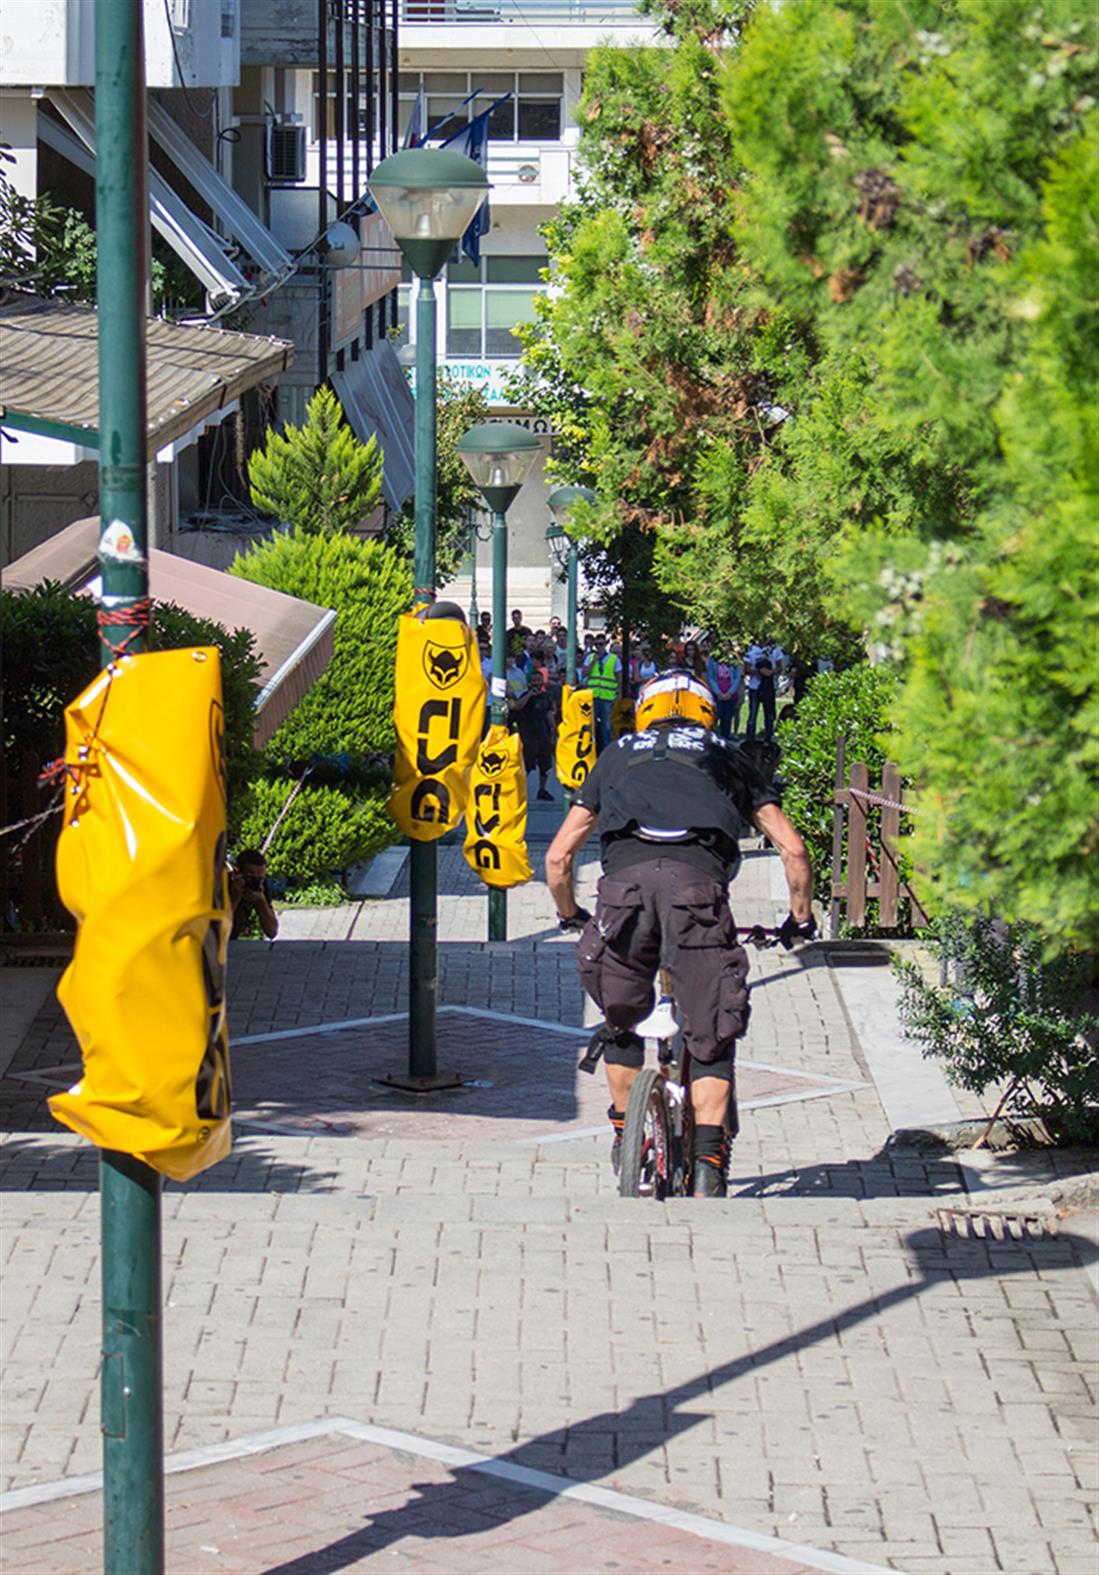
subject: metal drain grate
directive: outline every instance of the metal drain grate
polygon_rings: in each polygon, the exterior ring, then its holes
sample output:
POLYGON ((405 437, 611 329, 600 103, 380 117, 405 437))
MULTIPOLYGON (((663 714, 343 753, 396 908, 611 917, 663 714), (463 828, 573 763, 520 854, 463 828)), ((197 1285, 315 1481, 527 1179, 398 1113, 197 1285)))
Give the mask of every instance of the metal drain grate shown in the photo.
POLYGON ((938 1227, 945 1234, 965 1239, 994 1240, 998 1242, 1035 1240, 1058 1234, 1058 1220, 1052 1215, 1023 1214, 969 1213, 955 1210, 941 1209, 937 1211, 938 1227))

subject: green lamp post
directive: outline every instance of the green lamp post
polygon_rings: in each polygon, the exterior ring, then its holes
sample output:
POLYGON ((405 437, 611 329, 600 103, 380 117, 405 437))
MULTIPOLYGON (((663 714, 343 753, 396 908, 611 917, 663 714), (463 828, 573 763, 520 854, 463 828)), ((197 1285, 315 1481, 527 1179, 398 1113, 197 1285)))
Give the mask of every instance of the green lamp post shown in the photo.
POLYGON ((567 570, 567 661, 566 678, 570 687, 575 687, 577 679, 578 565, 577 546, 567 532, 567 522, 573 508, 577 502, 594 503, 597 495, 589 488, 575 485, 565 485, 555 489, 546 499, 555 522, 546 530, 546 539, 558 567, 567 570))
MULTIPOLYGON (((436 566, 436 303, 434 282, 488 193, 488 181, 480 164, 453 150, 424 147, 399 151, 378 164, 367 185, 397 244, 417 276, 416 317, 415 484, 414 598, 418 601, 434 601, 436 566)), ((437 1086, 437 860, 435 843, 411 844, 409 1071, 407 1087, 424 1091, 437 1086)))
MULTIPOLYGON (((507 548, 506 513, 522 486, 541 447, 539 439, 528 430, 513 423, 493 422, 477 425, 464 434, 457 449, 493 515, 492 706, 492 722, 506 724, 506 605, 507 548)), ((489 888, 488 940, 506 940, 506 891, 489 888)))

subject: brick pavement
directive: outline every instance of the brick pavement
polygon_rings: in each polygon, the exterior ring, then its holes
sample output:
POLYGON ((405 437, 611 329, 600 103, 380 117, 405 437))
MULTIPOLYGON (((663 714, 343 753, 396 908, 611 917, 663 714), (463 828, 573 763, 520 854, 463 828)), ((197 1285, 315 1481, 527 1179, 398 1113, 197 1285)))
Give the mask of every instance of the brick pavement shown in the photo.
MULTIPOLYGON (((165 1192, 166 1413, 170 1449, 193 1449, 331 1415, 386 1426, 879 1566, 944 1575, 1002 1571, 1094 1575, 1096 1311, 1081 1265, 1097 1257, 1089 1232, 1070 1220, 1059 1237, 1000 1243, 944 1237, 934 1222, 937 1205, 995 1207, 998 1187, 1041 1182, 1089 1157, 1041 1156, 987 1166, 982 1194, 965 1158, 895 1148, 823 950, 760 956, 748 1057, 806 1081, 829 1076, 858 1085, 845 1092, 752 1109, 735 1151, 733 1196, 724 1204, 630 1202, 614 1195, 604 1136, 535 1142, 477 1136, 307 1137, 255 1133, 239 1140, 232 1158, 192 1186, 165 1192)), ((98 1468, 96 1392, 98 1203, 90 1150, 41 1120, 43 1087, 22 1079, 72 1055, 67 1032, 47 1004, 18 1048, 8 1083, 29 1120, 7 1138, 4 1177, 4 1486, 23 1488, 98 1468)), ((406 977, 400 944, 351 942, 240 947, 231 1000, 236 1035, 263 1034, 401 1009, 406 977)), ((580 1026, 585 1018, 568 943, 487 946, 469 939, 441 947, 443 1001, 580 1026)), ((410 1569, 465 1569, 451 1538, 402 1553, 410 1569)), ((767 860, 747 868, 743 916, 768 916, 767 860)), ((557 1094, 575 1098, 574 1069, 562 1057, 557 1094)), ((544 1563, 529 1568, 589 1569, 569 1553, 544 1563)), ((395 1547, 363 1553, 363 1568, 394 1561, 395 1547)), ((457 895, 473 931, 484 901, 457 895)), ((523 898, 534 924, 547 897, 535 888, 523 898)), ((521 1568, 502 1553, 477 1567, 521 1568)))
MULTIPOLYGON (((693 1571, 706 1575, 811 1575, 821 1567, 760 1545, 766 1540, 747 1534, 739 1547, 720 1524, 689 1516, 648 1517, 650 1505, 602 1490, 580 1498, 559 1479, 515 1463, 500 1464, 462 1451, 440 1451, 459 1458, 452 1462, 423 1456, 419 1440, 400 1434, 378 1443, 378 1429, 342 1428, 338 1421, 316 1437, 262 1447, 250 1439, 238 1457, 169 1471, 166 1488, 166 1547, 170 1566, 197 1575, 204 1571, 298 1575, 387 1567, 419 1572, 584 1570, 693 1571)), ((102 1561, 102 1500, 98 1490, 9 1512, 4 1525, 5 1568, 15 1575, 60 1575, 99 1566, 102 1561)))

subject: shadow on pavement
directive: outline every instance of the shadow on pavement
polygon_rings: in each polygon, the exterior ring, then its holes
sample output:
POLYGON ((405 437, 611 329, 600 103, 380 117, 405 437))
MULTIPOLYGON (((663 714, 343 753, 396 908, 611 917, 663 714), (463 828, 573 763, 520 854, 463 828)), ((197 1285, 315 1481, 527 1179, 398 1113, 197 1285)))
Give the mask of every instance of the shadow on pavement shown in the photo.
MULTIPOLYGON (((560 1474, 563 1482, 598 1479, 611 1470, 621 1470, 706 1419, 709 1413, 684 1408, 721 1387, 826 1340, 834 1338, 945 1281, 955 1283, 1087 1265, 1099 1257, 1099 1249, 1087 1239, 1071 1235, 1000 1244, 954 1239, 928 1227, 910 1234, 903 1239, 915 1273, 912 1280, 720 1366, 670 1390, 640 1397, 623 1413, 605 1412, 568 1428, 527 1441, 493 1460, 508 1467, 545 1472, 547 1446, 558 1446, 563 1457, 571 1445, 576 1460, 605 1447, 609 1436, 615 1440, 613 1464, 585 1479, 560 1474)), ((465 1500, 465 1489, 475 1480, 492 1476, 492 1466, 458 1468, 446 1484, 416 1484, 417 1499, 376 1515, 360 1529, 319 1550, 267 1568, 263 1575, 333 1575, 371 1554, 390 1548, 410 1534, 423 1540, 461 1536, 530 1514, 545 1500, 546 1488, 508 1476, 510 1485, 527 1488, 531 1496, 495 1501, 492 1512, 481 1515, 465 1500)))
MULTIPOLYGON (((232 1156, 185 1184, 164 1180, 165 1195, 182 1192, 225 1193, 327 1193, 339 1190, 339 1173, 308 1162, 296 1163, 273 1155, 270 1144, 250 1144, 247 1137, 235 1132, 232 1156)), ((0 1192, 95 1192, 99 1185, 99 1150, 90 1143, 50 1142, 47 1134, 11 1134, 0 1147, 0 1192)))
MULTIPOLYGON (((956 1157, 947 1153, 919 1155, 887 1145, 868 1159, 854 1159, 796 1167, 756 1176, 730 1175, 730 1195, 738 1197, 843 1197, 857 1199, 906 1196, 933 1197, 966 1192, 966 1178, 956 1157)), ((736 1146, 732 1150, 732 1166, 735 1173, 736 1146)))

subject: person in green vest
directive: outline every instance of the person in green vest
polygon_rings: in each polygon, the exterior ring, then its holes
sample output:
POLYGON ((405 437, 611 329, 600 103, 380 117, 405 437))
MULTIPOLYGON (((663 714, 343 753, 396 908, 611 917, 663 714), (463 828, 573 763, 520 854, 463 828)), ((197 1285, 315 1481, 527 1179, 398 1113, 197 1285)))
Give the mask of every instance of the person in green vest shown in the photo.
POLYGON ((619 660, 608 648, 605 634, 599 632, 595 637, 594 646, 590 658, 585 664, 583 682, 592 691, 593 701, 595 746, 597 755, 612 741, 611 718, 613 705, 619 694, 619 660))

